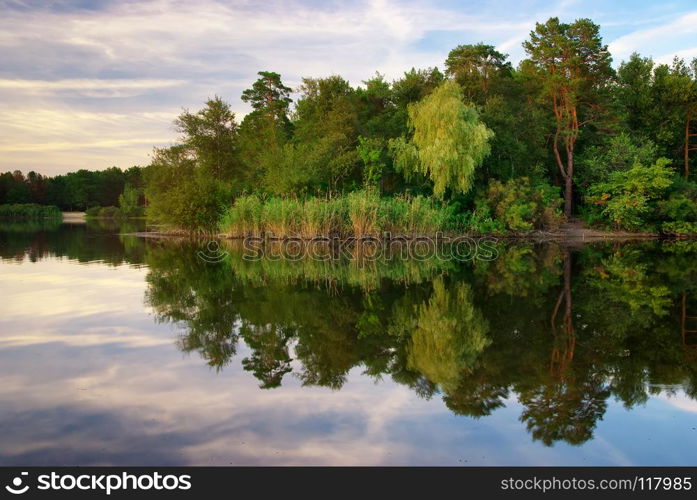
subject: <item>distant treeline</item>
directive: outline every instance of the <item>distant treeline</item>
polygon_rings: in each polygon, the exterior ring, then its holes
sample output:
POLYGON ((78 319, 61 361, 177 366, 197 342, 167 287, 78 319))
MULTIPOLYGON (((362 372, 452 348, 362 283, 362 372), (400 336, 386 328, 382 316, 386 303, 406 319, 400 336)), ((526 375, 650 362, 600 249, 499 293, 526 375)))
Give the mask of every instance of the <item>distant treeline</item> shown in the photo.
POLYGON ((0 204, 0 218, 21 219, 32 219, 55 218, 60 219, 62 215, 61 211, 55 205, 41 205, 33 203, 29 203, 25 204, 0 204))
POLYGON ((0 204, 29 204, 54 205, 64 211, 83 211, 91 207, 119 206, 119 197, 128 185, 142 194, 143 183, 142 178, 143 167, 134 166, 124 171, 116 167, 95 171, 81 169, 77 171, 51 177, 42 175, 33 171, 25 175, 19 171, 0 173, 0 204))

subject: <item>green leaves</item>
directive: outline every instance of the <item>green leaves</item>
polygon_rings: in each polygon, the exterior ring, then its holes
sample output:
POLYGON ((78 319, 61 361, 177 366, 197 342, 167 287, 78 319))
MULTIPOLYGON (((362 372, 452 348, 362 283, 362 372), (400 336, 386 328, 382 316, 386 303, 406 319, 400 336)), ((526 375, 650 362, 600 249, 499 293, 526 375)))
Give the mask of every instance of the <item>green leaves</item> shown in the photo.
MULTIPOLYGON (((543 182, 531 183, 530 179, 526 177, 511 179, 504 183, 494 180, 490 182, 485 199, 480 199, 477 204, 477 210, 493 216, 504 225, 505 229, 518 232, 528 232, 534 229, 556 229, 563 219, 560 211, 561 201, 558 189, 543 182)), ((476 232, 479 227, 472 227, 476 232)))
POLYGON ((587 201, 618 229, 636 230, 646 226, 646 222, 650 220, 655 208, 656 201, 662 198, 668 188, 672 185, 674 172, 670 168, 670 159, 660 158, 649 167, 637 162, 630 170, 622 171, 616 171, 610 174, 607 181, 591 185, 588 191, 587 201))
POLYGON ((390 141, 390 148, 395 159, 395 166, 408 176, 414 173, 419 173, 429 178, 433 183, 434 194, 440 198, 444 198, 447 188, 460 193, 466 193, 472 188, 475 169, 491 151, 488 142, 493 136, 493 132, 480 122, 476 109, 471 105, 465 105, 462 101, 462 91, 455 81, 447 80, 430 95, 417 103, 410 105, 408 109, 410 126, 414 132, 411 141, 400 139, 390 141))

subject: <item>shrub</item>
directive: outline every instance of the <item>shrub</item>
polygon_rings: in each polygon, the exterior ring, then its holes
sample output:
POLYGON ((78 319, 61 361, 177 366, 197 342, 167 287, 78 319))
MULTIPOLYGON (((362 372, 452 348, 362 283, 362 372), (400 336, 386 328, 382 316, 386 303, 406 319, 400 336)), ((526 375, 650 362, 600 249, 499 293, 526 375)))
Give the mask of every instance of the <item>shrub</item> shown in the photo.
POLYGON ((147 216, 150 221, 170 228, 181 229, 192 232, 205 233, 216 231, 229 197, 228 189, 225 184, 197 168, 193 159, 189 157, 186 148, 178 146, 156 151, 153 161, 144 171, 145 195, 148 200, 148 205, 145 210, 147 216))
POLYGON ((139 201, 141 193, 141 190, 126 184, 123 193, 119 195, 119 205, 120 211, 123 217, 139 217, 143 215, 144 211, 143 207, 139 206, 139 201))
POLYGON ((663 223, 661 228, 663 233, 670 235, 675 235, 679 236, 688 235, 697 235, 697 222, 674 221, 672 222, 667 222, 663 223))
POLYGON ((670 160, 660 157, 654 164, 647 166, 637 163, 627 171, 617 171, 610 174, 607 181, 594 184, 590 186, 586 198, 590 206, 590 212, 599 220, 605 220, 618 229, 634 230, 647 227, 647 223, 653 220, 655 216, 657 201, 661 199, 673 182, 673 173, 669 166, 670 160))
POLYGON ((85 213, 87 217, 98 217, 101 209, 101 207, 97 206, 93 207, 91 207, 87 209, 85 213))
POLYGON ((108 218, 117 218, 121 217, 121 213, 118 207, 110 206, 100 208, 99 213, 99 217, 108 218))
POLYGON ((668 219, 679 221, 697 221, 697 201, 694 200, 682 193, 675 193, 666 200, 659 202, 658 205, 659 214, 668 219))
POLYGON ((471 218, 471 223, 477 226, 478 232, 489 232, 493 229, 501 229, 519 232, 528 232, 534 229, 554 229, 558 228, 563 219, 560 209, 562 202, 558 188, 549 185, 543 182, 532 183, 528 177, 511 179, 504 183, 497 180, 492 180, 489 185, 485 200, 481 199, 477 201, 476 218, 471 218))

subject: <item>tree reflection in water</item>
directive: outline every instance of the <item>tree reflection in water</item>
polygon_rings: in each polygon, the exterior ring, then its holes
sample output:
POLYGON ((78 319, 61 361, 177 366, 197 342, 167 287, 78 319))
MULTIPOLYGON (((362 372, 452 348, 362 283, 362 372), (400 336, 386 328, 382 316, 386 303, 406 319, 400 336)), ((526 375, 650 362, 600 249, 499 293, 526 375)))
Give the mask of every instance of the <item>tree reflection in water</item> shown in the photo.
MULTIPOLYGON (((231 245, 229 259, 213 264, 197 259, 195 243, 150 242, 144 256, 149 267, 147 301, 159 320, 181 325, 180 349, 198 353, 212 366, 220 370, 234 358, 240 338, 252 352, 240 362, 267 389, 278 387, 291 374, 306 384, 341 389, 351 369, 359 366, 366 377, 389 377, 427 399, 439 394, 451 412, 476 418, 486 417, 515 397, 524 406, 520 418, 534 438, 548 445, 561 441, 579 445, 591 439, 598 421, 603 418, 610 395, 620 400, 629 408, 644 403, 652 392, 682 388, 690 395, 697 395, 697 356, 681 343, 682 297, 697 297, 697 247, 690 243, 597 244, 575 249, 555 245, 501 244, 497 261, 449 262, 415 262, 399 258, 365 263, 350 257, 326 261, 276 259, 248 263, 231 245)), ((685 304, 697 311, 697 300, 685 304)))

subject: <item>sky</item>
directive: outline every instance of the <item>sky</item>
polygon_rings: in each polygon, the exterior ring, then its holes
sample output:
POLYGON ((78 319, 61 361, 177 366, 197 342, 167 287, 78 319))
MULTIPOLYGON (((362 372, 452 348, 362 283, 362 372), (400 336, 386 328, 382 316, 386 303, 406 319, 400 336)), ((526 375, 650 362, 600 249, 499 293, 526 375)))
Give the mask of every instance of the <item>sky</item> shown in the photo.
POLYGON ((338 73, 356 86, 379 71, 392 81, 411 68, 441 67, 449 51, 459 44, 485 42, 508 54, 515 65, 524 55, 521 45, 536 23, 555 15, 567 22, 586 16, 598 24, 617 65, 635 51, 661 62, 670 62, 675 54, 688 60, 697 57, 697 3, 693 0, 666 1, 532 0, 452 1, 372 0, 357 1, 285 0, 247 1, 217 0, 0 0, 0 171, 18 170, 54 175, 82 168, 96 169, 148 164, 152 149, 174 143, 178 136, 171 123, 183 109, 198 110, 208 97, 218 95, 230 103, 240 121, 250 108, 239 99, 242 91, 251 86, 259 70, 280 72, 285 84, 297 89, 303 76, 320 77, 338 73))

